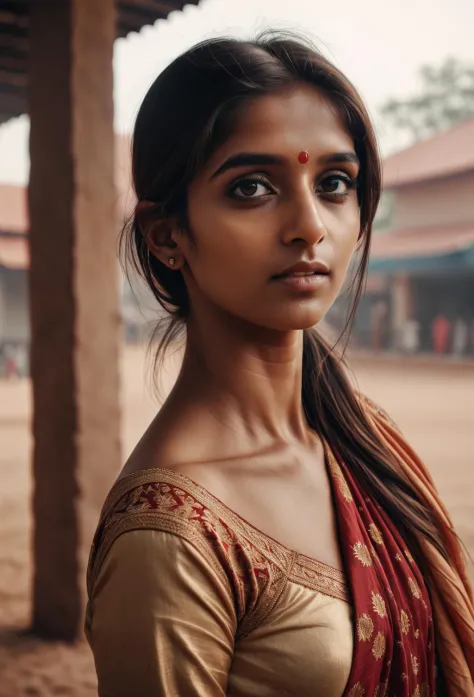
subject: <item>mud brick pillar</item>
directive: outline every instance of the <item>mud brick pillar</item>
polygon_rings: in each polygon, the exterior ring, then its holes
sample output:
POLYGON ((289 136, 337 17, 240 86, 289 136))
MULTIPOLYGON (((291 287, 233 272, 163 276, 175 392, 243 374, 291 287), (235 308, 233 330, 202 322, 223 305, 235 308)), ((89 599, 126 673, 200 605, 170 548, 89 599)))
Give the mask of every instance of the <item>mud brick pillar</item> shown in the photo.
POLYGON ((392 283, 392 330, 393 334, 396 338, 396 344, 399 348, 401 340, 401 334, 403 327, 408 320, 412 319, 413 306, 412 287, 411 279, 409 275, 404 273, 397 273, 394 277, 392 283))
POLYGON ((29 190, 30 242, 31 363, 34 407, 33 426, 33 630, 40 636, 71 641, 82 635, 87 554, 104 495, 117 473, 120 464, 118 343, 119 321, 117 255, 117 230, 115 209, 112 63, 115 32, 115 0, 34 0, 30 5, 29 109, 31 120, 30 145, 31 167, 29 190))

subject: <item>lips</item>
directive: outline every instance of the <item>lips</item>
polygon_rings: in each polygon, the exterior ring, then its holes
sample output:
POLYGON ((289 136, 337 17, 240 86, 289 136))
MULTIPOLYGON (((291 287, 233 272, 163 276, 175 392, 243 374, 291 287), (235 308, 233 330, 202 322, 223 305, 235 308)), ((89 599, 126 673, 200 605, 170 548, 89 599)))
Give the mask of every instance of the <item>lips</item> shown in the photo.
POLYGON ((286 269, 279 273, 275 274, 272 278, 279 279, 277 278, 294 277, 304 277, 318 275, 329 275, 330 271, 328 266, 323 261, 314 261, 312 262, 300 262, 286 269))

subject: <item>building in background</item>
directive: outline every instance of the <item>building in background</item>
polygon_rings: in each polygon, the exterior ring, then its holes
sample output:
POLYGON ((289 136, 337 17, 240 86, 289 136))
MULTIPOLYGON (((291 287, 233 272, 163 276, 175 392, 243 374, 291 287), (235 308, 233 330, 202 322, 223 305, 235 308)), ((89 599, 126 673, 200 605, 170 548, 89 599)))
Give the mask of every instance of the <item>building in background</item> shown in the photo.
POLYGON ((462 354, 474 352, 474 118, 460 124, 456 127, 389 157, 384 161, 384 195, 374 232, 367 290, 356 319, 355 332, 357 343, 367 347, 393 349, 409 352, 428 351, 462 354))
POLYGON ((29 263, 27 236, 26 190, 21 187, 6 185, 0 185, 0 343, 23 343, 28 341, 29 335, 27 270, 29 263))
MULTIPOLYGON (((462 355, 474 352, 474 121, 469 120, 453 129, 387 158, 384 164, 384 193, 376 221, 366 291, 361 301, 354 326, 354 344, 375 350, 396 350, 409 353, 434 351, 462 355)), ((0 347, 12 346, 23 348, 29 341, 27 270, 29 262, 26 188, 0 184, 0 347)), ((125 338, 131 342, 150 335, 160 317, 159 307, 149 291, 132 273, 132 287, 122 275, 122 316, 125 338)), ((134 202, 130 179, 130 138, 126 135, 116 135, 117 232, 129 216, 134 202)), ((331 318, 337 329, 342 328, 346 301, 343 297, 333 310, 331 318)))
MULTIPOLYGON (((28 279, 29 255, 27 197, 27 187, 13 185, 0 184, 0 376, 6 372, 7 357, 14 353, 21 364, 21 373, 25 373, 27 362, 24 357, 28 350, 30 337, 30 326, 28 302, 28 279)), ((145 284, 130 270, 133 289, 124 274, 120 274, 122 319, 125 338, 130 341, 138 341, 150 335, 160 316, 157 304, 145 284)), ((126 221, 134 204, 134 196, 131 189, 130 174, 130 140, 128 135, 117 135, 115 140, 116 182, 118 200, 117 205, 117 250, 120 229, 126 221)))

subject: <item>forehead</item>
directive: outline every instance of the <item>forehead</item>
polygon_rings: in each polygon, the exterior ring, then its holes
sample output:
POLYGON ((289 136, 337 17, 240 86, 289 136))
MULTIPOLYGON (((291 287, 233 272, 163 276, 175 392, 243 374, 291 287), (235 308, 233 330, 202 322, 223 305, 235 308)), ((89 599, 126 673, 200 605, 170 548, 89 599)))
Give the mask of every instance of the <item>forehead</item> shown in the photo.
POLYGON ((352 150, 354 146, 353 139, 345 125, 339 110, 316 89, 310 86, 302 85, 281 93, 262 96, 243 106, 235 117, 232 133, 212 159, 221 159, 236 151, 255 151, 268 152, 290 156, 303 150, 307 150, 313 155, 332 152, 352 150))

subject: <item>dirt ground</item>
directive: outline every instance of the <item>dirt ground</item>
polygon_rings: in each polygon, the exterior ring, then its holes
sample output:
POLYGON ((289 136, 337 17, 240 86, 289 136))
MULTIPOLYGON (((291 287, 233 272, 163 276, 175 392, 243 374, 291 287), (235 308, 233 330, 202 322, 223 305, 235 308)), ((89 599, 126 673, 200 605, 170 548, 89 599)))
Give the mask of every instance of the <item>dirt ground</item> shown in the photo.
MULTIPOLYGON (((29 432, 30 408, 30 387, 27 381, 0 383, 0 697, 47 696, 92 697, 97 694, 93 661, 87 646, 83 641, 73 646, 39 641, 25 632, 30 616, 29 588, 30 578, 29 540, 31 527, 29 512, 31 485, 29 474, 29 458, 31 443, 29 432)), ((361 389, 387 409, 429 465, 459 532, 470 553, 474 556, 474 500, 472 495, 474 478, 474 365, 464 366, 448 362, 374 359, 367 357, 352 361, 361 389)), ((123 355, 123 397, 124 413, 123 436, 124 456, 128 453, 155 411, 156 405, 146 387, 143 352, 138 349, 127 349, 123 355)), ((164 392, 172 378, 169 370, 164 382, 164 392)))

